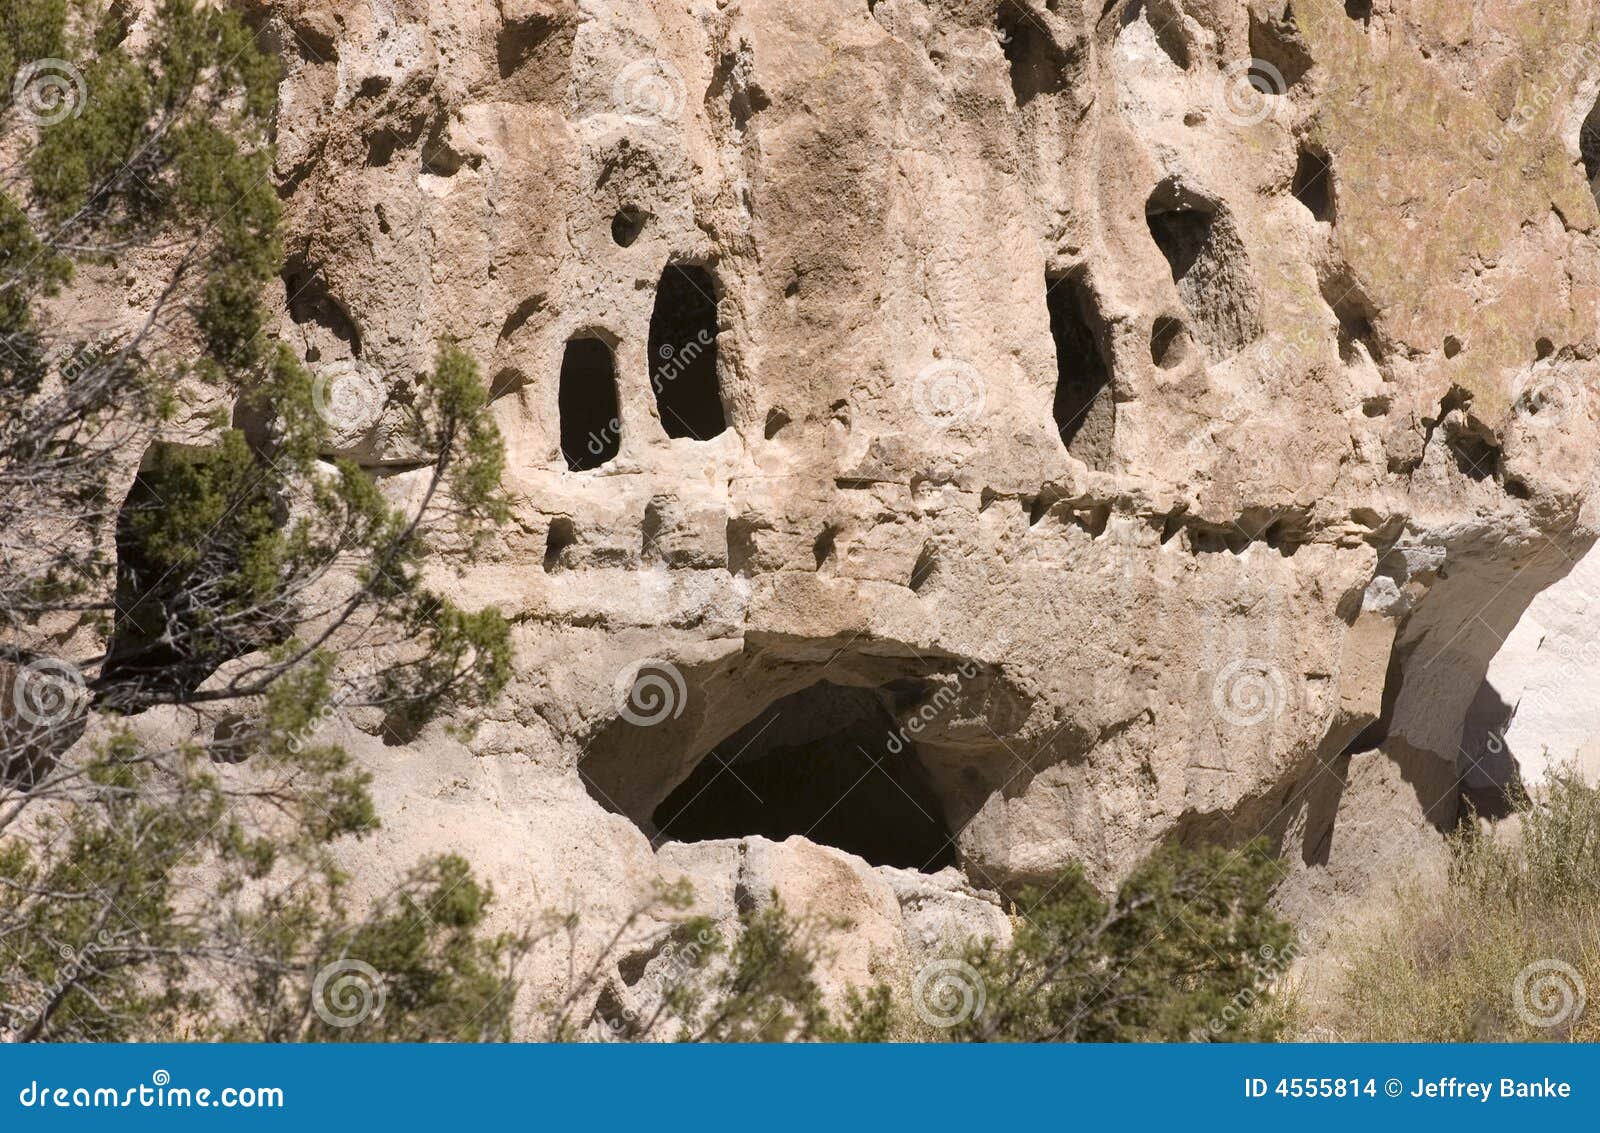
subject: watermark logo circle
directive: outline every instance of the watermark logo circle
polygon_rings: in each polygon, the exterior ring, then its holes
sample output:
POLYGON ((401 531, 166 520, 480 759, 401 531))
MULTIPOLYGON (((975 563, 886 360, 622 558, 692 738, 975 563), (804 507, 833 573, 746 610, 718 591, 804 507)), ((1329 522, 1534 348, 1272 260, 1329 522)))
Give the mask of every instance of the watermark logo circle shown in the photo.
POLYGON ((1257 58, 1237 62, 1225 68, 1218 78, 1213 100, 1222 117, 1238 126, 1245 127, 1257 125, 1275 114, 1279 105, 1277 99, 1287 92, 1287 84, 1280 70, 1270 62, 1257 58))
POLYGON ((1512 398, 1513 409, 1530 427, 1542 430, 1559 426, 1571 418, 1581 418, 1587 414, 1589 393, 1584 384, 1571 374, 1553 370, 1544 369, 1523 372, 1513 381, 1512 398))
POLYGON ((686 682, 680 670, 670 662, 657 658, 646 658, 629 666, 619 674, 615 687, 615 697, 620 717, 635 725, 647 727, 682 716, 687 700, 686 682))
POLYGON ((151 1079, 153 1084, 158 1087, 163 1087, 169 1084, 171 1080, 170 1072, 164 1069, 158 1069, 152 1073, 151 1079))
POLYGON ((33 727, 55 727, 75 718, 85 706, 88 698, 85 680, 78 667, 55 658, 43 658, 31 662, 17 670, 12 685, 12 705, 18 717, 33 727))
POLYGON ((1286 705, 1288 697, 1288 686, 1283 674, 1269 662, 1253 658, 1244 658, 1230 663, 1218 672, 1212 688, 1213 705, 1225 721, 1236 726, 1249 726, 1262 723, 1280 714, 1286 705))
POLYGON ((620 69, 613 83, 613 100, 618 111, 629 122, 646 126, 679 121, 684 111, 687 99, 687 87, 681 71, 669 61, 651 57, 632 61, 620 69))
POLYGON ((956 959, 937 959, 926 964, 917 972, 912 989, 913 1004, 918 1015, 928 1025, 942 1029, 953 1027, 982 1014, 986 1003, 986 986, 980 973, 970 964, 956 959))
POLYGON ((1206 424, 1195 431, 1184 444, 1185 451, 1192 456, 1199 457, 1217 448, 1214 424, 1206 424))
POLYGON ((1586 987, 1580 973, 1570 964, 1554 959, 1543 959, 1531 963, 1520 971, 1514 981, 1512 991, 1513 1004, 1520 1019, 1529 1026, 1543 1029, 1556 1027, 1579 1018, 1586 1007, 1586 987))
POLYGON ((981 416, 986 403, 986 385, 980 372, 972 364, 956 359, 948 359, 935 362, 923 368, 915 377, 912 389, 913 406, 919 418, 932 429, 944 431, 975 420, 981 416))
POLYGON ((348 958, 332 962, 319 970, 314 978, 312 989, 312 1006, 317 1015, 331 1027, 349 1028, 381 1015, 386 998, 386 989, 380 973, 371 965, 361 960, 348 958))
POLYGON ((61 59, 47 58, 26 63, 16 73, 12 88, 12 101, 25 120, 39 127, 47 127, 81 115, 87 99, 87 86, 82 72, 70 62, 61 59))
POLYGON ((376 424, 381 416, 386 400, 385 390, 375 374, 362 367, 343 367, 320 372, 313 381, 313 405, 316 412, 328 425, 342 433, 362 432, 376 424))

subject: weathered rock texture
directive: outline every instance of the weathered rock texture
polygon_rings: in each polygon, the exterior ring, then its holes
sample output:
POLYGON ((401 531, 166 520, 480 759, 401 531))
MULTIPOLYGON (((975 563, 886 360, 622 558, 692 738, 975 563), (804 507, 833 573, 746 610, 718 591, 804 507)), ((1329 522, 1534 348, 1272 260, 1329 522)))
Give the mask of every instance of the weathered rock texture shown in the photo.
MULTIPOLYGON (((516 619, 519 680, 464 745, 435 728, 403 748, 355 738, 376 771, 387 833, 367 853, 396 867, 419 848, 457 847, 476 859, 513 911, 573 905, 599 925, 686 874, 708 908, 726 915, 776 886, 794 904, 846 915, 852 979, 936 950, 962 932, 1005 932, 999 895, 1078 861, 1103 885, 1165 838, 1242 840, 1264 833, 1303 871, 1284 900, 1308 914, 1435 840, 1465 792, 1516 771, 1467 735, 1494 655, 1532 600, 1578 560, 1593 540, 1599 217, 1580 132, 1600 90, 1597 9, 1588 0, 260 0, 261 18, 286 59, 277 170, 290 219, 282 333, 318 371, 348 388, 374 390, 370 413, 351 412, 345 451, 395 466, 403 491, 407 453, 391 451, 380 412, 454 338, 483 360, 509 447, 516 517, 487 562, 454 584, 516 619), (716 748, 723 775, 745 780, 826 749, 870 748, 862 772, 929 801, 953 866, 921 877, 782 835, 783 792, 817 790, 806 764, 714 814, 767 839, 676 842, 661 806, 716 748), (715 326, 696 340, 693 292, 710 286, 715 326), (758 758, 723 741, 770 717, 758 758)), ((843 840, 879 831, 837 766, 843 840)))

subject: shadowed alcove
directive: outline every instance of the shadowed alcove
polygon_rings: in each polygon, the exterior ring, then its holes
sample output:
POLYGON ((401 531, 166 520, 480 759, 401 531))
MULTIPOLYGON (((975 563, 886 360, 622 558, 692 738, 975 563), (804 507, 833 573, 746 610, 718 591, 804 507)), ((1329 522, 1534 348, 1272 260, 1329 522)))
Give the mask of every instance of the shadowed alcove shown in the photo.
POLYGON ((597 468, 616 457, 620 449, 620 428, 618 395, 612 349, 598 338, 586 337, 572 339, 566 345, 559 381, 558 404, 560 423, 560 446, 569 471, 583 471, 597 468))
POLYGON ((1586 180, 1598 205, 1600 205, 1600 99, 1596 100, 1581 125, 1579 137, 1579 147, 1586 180))
POLYGON ((981 810, 1024 790, 1037 772, 1070 757, 1082 735, 1079 728, 1056 729, 1050 749, 1024 767, 1015 755, 1034 710, 1029 692, 1011 683, 998 663, 970 655, 851 633, 818 639, 772 634, 751 635, 737 651, 695 659, 598 662, 613 701, 581 738, 575 770, 585 790, 603 809, 627 818, 658 849, 696 861, 729 860, 725 847, 695 847, 700 843, 760 836, 777 842, 796 836, 859 856, 869 864, 935 872, 953 865, 989 888, 1008 873, 1003 824, 973 825, 981 810))
POLYGON ((668 437, 707 440, 722 433, 728 425, 718 386, 717 336, 718 330, 714 281, 704 267, 672 265, 666 268, 659 282, 649 332, 651 382, 663 427, 668 437))
POLYGON ((757 835, 780 841, 794 834, 859 855, 870 864, 933 871, 955 862, 955 845, 915 748, 873 691, 821 682, 778 700, 749 723, 718 743, 654 811, 653 822, 662 840, 690 842, 757 835))
POLYGON ((1048 311, 1057 360, 1057 380, 1053 413, 1062 440, 1070 452, 1092 468, 1105 469, 1110 465, 1114 451, 1115 408, 1111 370, 1102 351, 1097 325, 1099 321, 1093 297, 1081 275, 1071 275, 1045 280, 1048 311))
POLYGON ((1009 66, 1011 83, 1017 107, 1023 109, 1038 96, 1060 92, 1064 84, 1062 72, 1070 60, 1053 41, 1041 18, 1029 8, 1025 0, 1002 0, 997 11, 997 22, 1002 49, 1009 66))
POLYGON ((1237 352, 1262 334, 1260 294, 1242 241, 1232 220, 1218 202, 1170 178, 1158 186, 1147 201, 1147 224, 1155 243, 1167 261, 1177 291, 1193 316, 1192 331, 1219 360, 1237 352))
POLYGON ((1329 157, 1325 152, 1310 146, 1302 145, 1298 155, 1297 164, 1291 187, 1293 196, 1307 208, 1316 220, 1330 223, 1334 220, 1335 198, 1329 157))

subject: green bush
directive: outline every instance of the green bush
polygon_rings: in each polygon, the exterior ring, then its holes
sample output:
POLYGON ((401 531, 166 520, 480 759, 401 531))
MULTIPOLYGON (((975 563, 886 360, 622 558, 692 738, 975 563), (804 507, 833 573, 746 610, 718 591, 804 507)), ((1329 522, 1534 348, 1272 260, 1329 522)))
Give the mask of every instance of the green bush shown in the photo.
POLYGON ((334 456, 315 376, 265 334, 262 295, 282 267, 270 140, 278 68, 232 5, 159 0, 137 38, 127 35, 130 6, 90 0, 0 0, 0 80, 48 72, 67 101, 52 107, 28 88, 0 108, 0 139, 11 175, 0 195, 0 528, 26 544, 26 554, 0 553, 0 688, 0 941, 0 1034, 28 1040, 113 1040, 187 1037, 468 1039, 506 1037, 521 938, 484 932, 491 896, 455 857, 419 862, 392 893, 356 909, 330 844, 377 826, 366 774, 316 732, 335 710, 369 709, 402 734, 453 708, 494 698, 510 675, 510 628, 494 609, 462 611, 428 588, 423 575, 433 546, 447 539, 466 555, 504 514, 502 450, 476 366, 446 343, 432 372, 415 375, 392 424, 427 476, 420 506, 392 506, 369 471, 334 456), (155 296, 140 329, 104 340, 50 312, 83 267, 102 268, 135 251, 155 296), (390 1003, 358 1028, 327 1009, 339 963, 368 966, 390 1003), (170 745, 124 722, 161 705, 203 710, 226 703, 228 715, 170 745), (238 408, 249 433, 218 411, 208 420, 196 406, 238 408), (183 447, 164 435, 186 405, 183 447), (146 455, 127 500, 122 489, 141 451, 146 455), (84 741, 91 713, 102 725, 84 741))
POLYGON ((1112 901, 1105 901, 1074 866, 1046 889, 1025 894, 1018 903, 1023 913, 1009 948, 986 942, 970 951, 967 959, 982 981, 986 1006, 951 1028, 951 1039, 978 1041, 1212 1041, 1272 1038, 1273 1023, 1258 1007, 1292 955, 1292 930, 1268 906, 1282 869, 1262 842, 1234 850, 1215 847, 1192 850, 1170 845, 1156 852, 1123 883, 1112 901))
MULTIPOLYGON (((740 915, 730 944, 705 920, 687 919, 657 945, 672 960, 657 972, 646 1011, 625 1010, 603 990, 595 1019, 608 1037, 624 1040, 732 1041, 977 1042, 1266 1040, 1275 1037, 1282 1017, 1273 1005, 1273 991, 1294 956, 1292 932, 1267 904, 1282 871, 1262 843, 1235 850, 1164 847, 1139 867, 1107 902, 1073 866, 1051 886, 1029 892, 1018 901, 1013 940, 1008 946, 989 940, 959 942, 908 980, 846 990, 837 1017, 826 1009, 814 973, 829 962, 814 923, 793 920, 778 900, 740 915)), ((562 1011, 556 1038, 583 1038, 585 1020, 573 1021, 562 1011)), ((584 1002, 604 981, 602 962, 573 997, 584 1002)))

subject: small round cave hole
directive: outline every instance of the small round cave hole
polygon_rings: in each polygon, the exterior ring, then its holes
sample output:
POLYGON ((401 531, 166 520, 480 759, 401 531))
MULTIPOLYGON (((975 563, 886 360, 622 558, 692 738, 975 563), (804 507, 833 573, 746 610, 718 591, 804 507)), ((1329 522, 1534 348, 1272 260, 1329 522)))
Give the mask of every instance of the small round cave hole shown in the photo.
POLYGON ((614 214, 611 225, 611 233, 614 241, 617 245, 625 248, 633 245, 642 233, 646 225, 646 215, 640 210, 630 207, 626 207, 619 210, 614 214))
POLYGON ((651 819, 661 840, 689 842, 757 836, 779 841, 795 835, 857 855, 869 863, 931 872, 956 863, 954 841, 915 746, 897 724, 878 692, 823 681, 783 698, 715 746, 656 809, 651 819))

